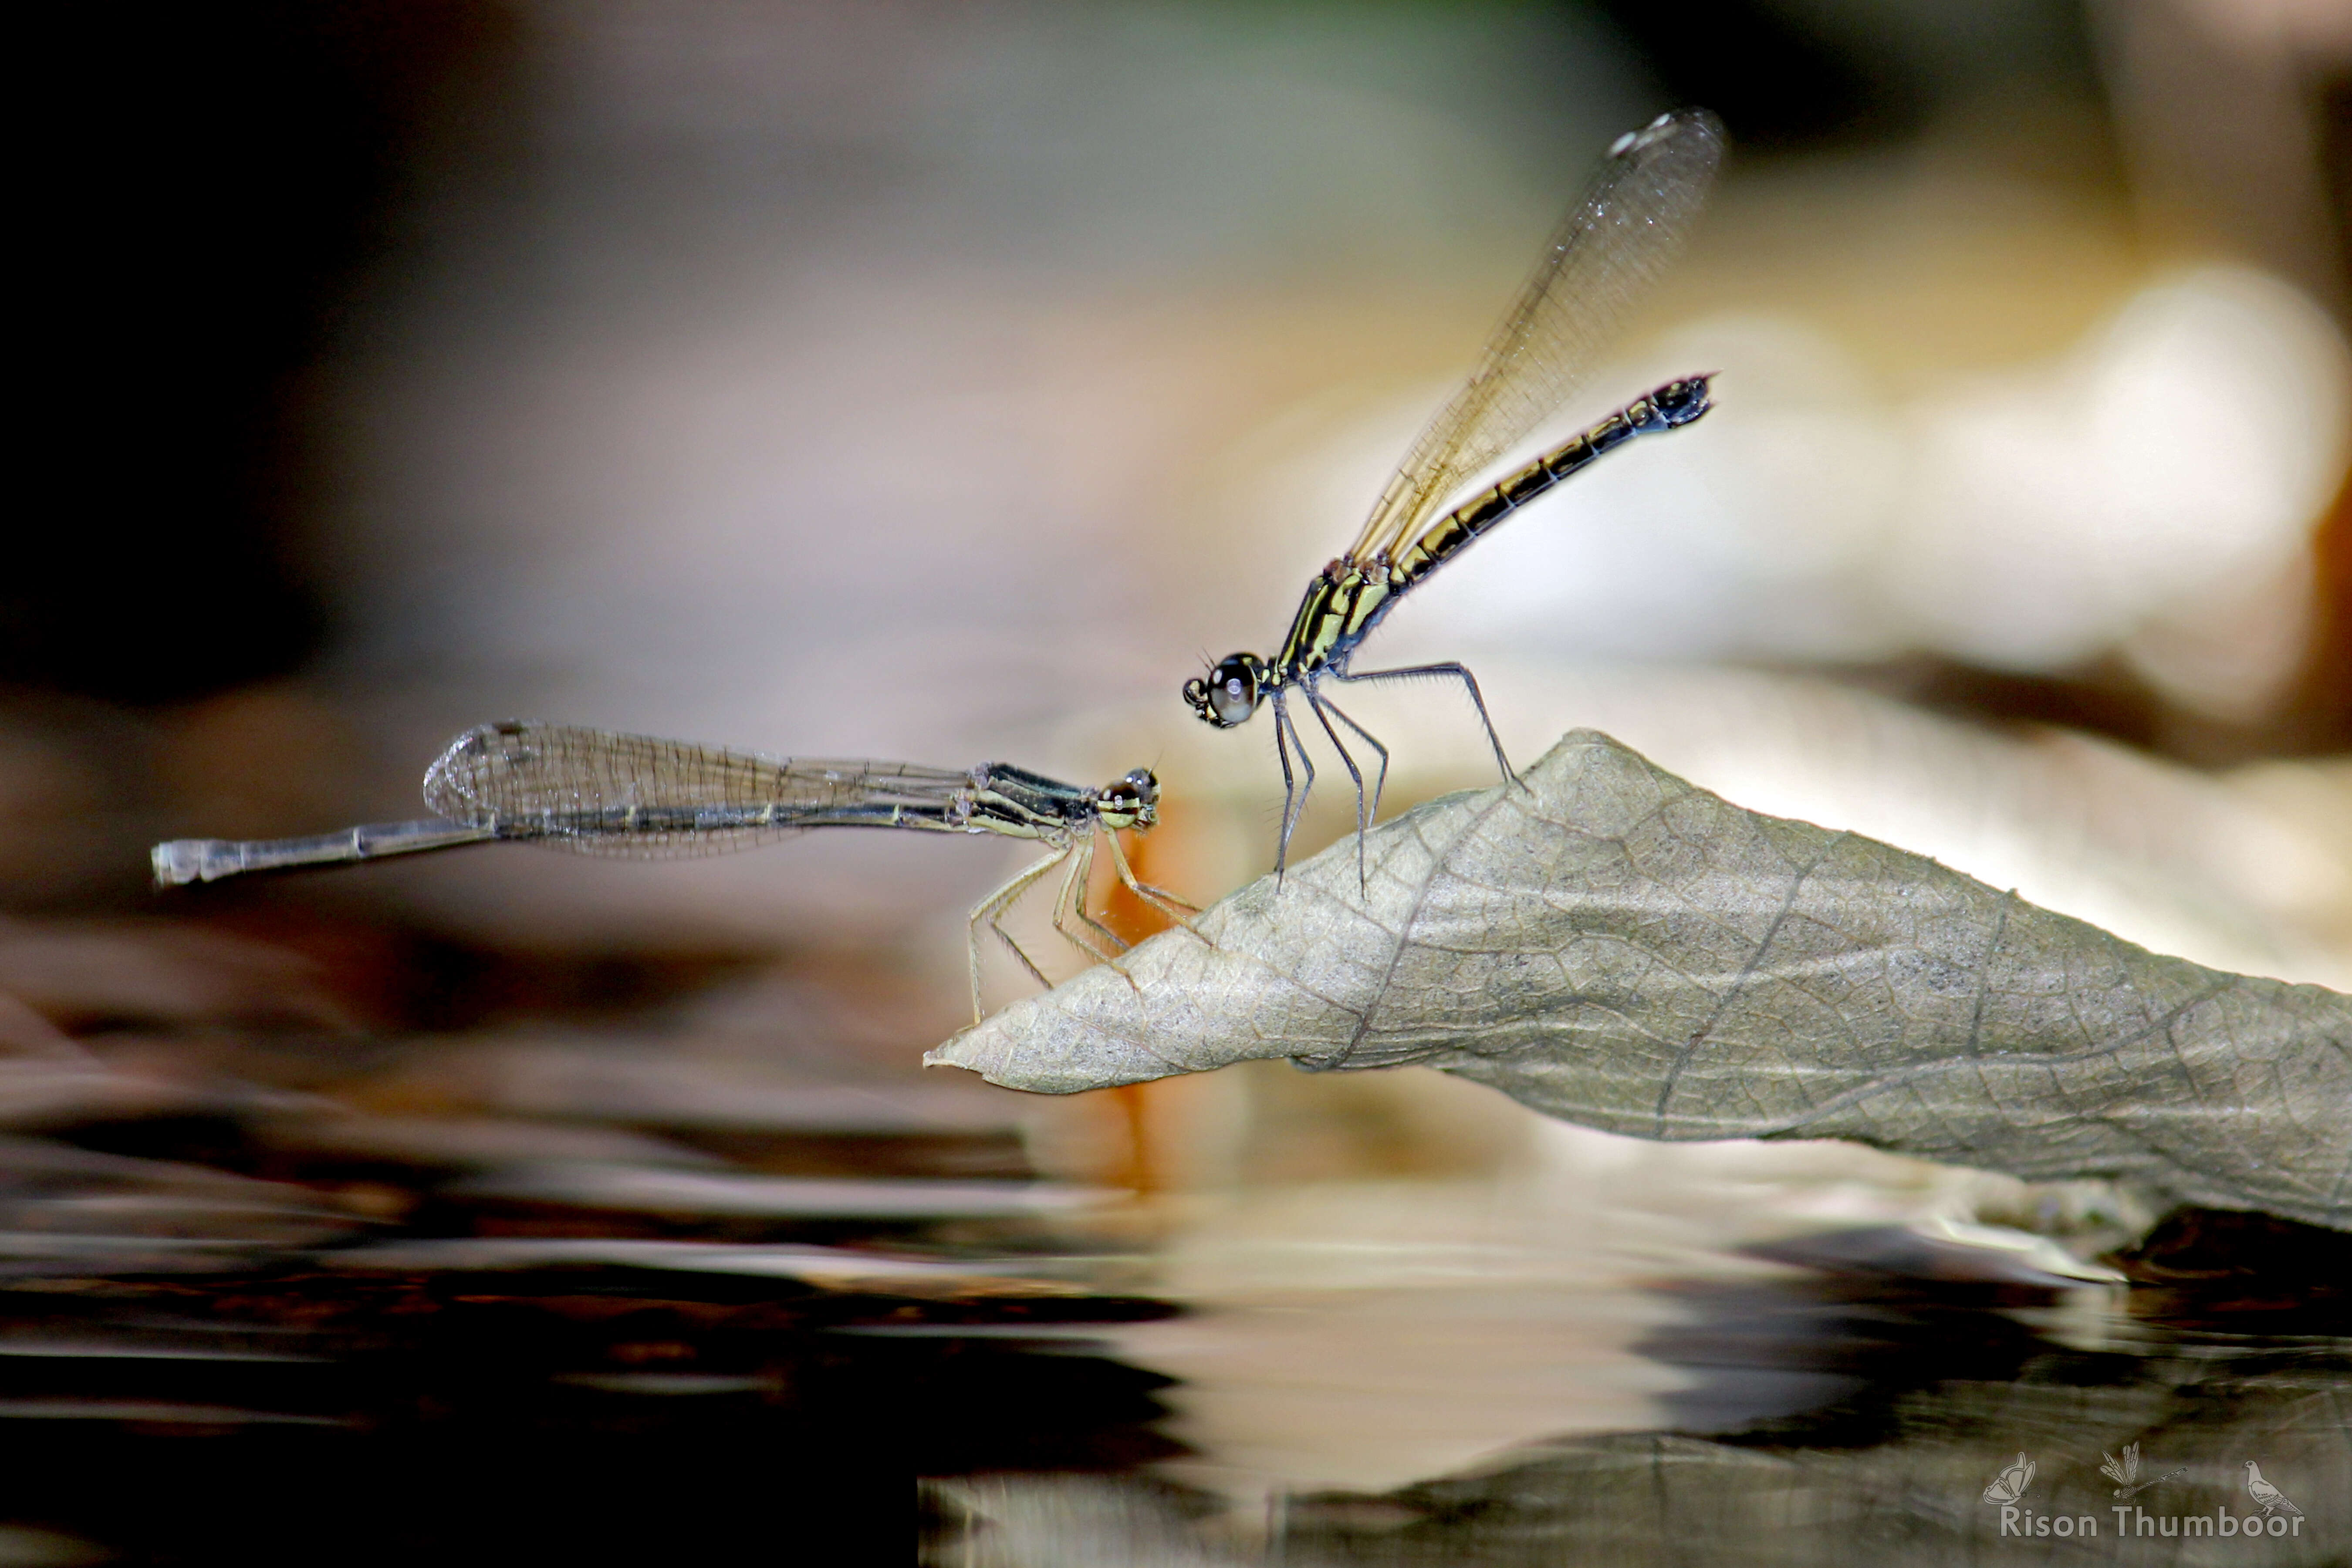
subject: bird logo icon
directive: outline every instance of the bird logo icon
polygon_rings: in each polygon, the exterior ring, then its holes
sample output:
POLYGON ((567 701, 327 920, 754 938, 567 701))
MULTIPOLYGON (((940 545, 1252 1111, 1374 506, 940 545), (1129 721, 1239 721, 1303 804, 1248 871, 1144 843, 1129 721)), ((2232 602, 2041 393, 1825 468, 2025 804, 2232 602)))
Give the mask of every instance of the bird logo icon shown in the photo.
POLYGON ((2111 1494, 2117 1499, 2127 1499, 2183 1473, 2188 1467, 2183 1466, 2145 1481, 2138 1480, 2140 1458, 2138 1444, 2129 1444, 2123 1448, 2121 1458, 2104 1453, 2101 1472, 2118 1483, 2111 1494))
POLYGON ((2250 1497, 2267 1517, 2274 1511, 2295 1517, 2303 1511, 2275 1486, 2263 1476, 2256 1461, 2244 1461, 2246 1475, 2245 1488, 2250 1497))
POLYGON ((1989 1504, 2004 1505, 2015 1503, 2029 1488, 2035 1471, 2035 1463, 2021 1450, 2013 1461, 2002 1469, 1983 1490, 1982 1500, 1989 1504))

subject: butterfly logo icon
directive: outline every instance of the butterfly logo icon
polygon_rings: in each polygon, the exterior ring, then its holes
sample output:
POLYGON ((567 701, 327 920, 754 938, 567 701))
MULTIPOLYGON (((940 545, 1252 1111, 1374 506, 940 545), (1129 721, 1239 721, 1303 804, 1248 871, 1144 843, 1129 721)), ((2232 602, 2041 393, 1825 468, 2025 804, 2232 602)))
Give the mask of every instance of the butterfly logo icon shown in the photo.
POLYGON ((2030 1486, 2036 1468, 2035 1463, 2021 1450, 2014 1460, 2001 1470, 1983 1490, 1982 1500, 1989 1504, 2004 1505, 2015 1503, 2030 1486))

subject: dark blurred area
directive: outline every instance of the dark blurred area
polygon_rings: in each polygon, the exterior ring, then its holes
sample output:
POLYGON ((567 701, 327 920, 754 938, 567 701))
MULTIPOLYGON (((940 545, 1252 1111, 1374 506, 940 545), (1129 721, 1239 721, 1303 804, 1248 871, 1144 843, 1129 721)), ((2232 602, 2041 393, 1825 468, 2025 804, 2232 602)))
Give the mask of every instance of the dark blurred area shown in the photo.
POLYGON ((430 169, 458 158, 473 180, 495 180, 520 156, 512 93, 520 61, 517 17, 497 6, 422 4, 49 8, 32 15, 21 37, 27 59, 40 61, 44 155, 28 162, 29 203, 43 240, 30 250, 28 358, 40 389, 27 445, 54 474, 83 477, 70 507, 32 530, 38 554, 5 591, 5 679, 20 688, 143 707, 185 701, 293 672, 317 658, 330 633, 314 548, 320 486, 333 483, 332 441, 313 395, 319 367, 368 331, 404 253, 434 219, 430 169))
POLYGON ((2024 100, 2055 91, 2088 96, 2097 89, 2090 40, 2078 8, 2063 5, 2011 5, 1976 9, 1899 1, 1892 5, 1859 6, 1768 0, 1703 0, 1673 9, 1615 2, 1604 7, 1675 100, 1716 107, 1744 150, 1759 154, 1804 153, 1890 142, 1918 134, 1935 114, 1971 97, 2024 100))
MULTIPOLYGON (((1170 805, 1138 866, 1204 905, 1266 868, 1276 776, 1258 743, 1204 735, 1173 697, 1199 648, 1270 634, 1475 347, 1580 168, 1617 132, 1685 102, 1722 114, 1734 160, 1693 253, 1594 384, 1602 408, 1659 374, 1720 365, 1723 407, 1675 454, 1596 474, 1398 620, 1397 649, 1475 662, 1516 756, 1590 722, 1745 805, 1856 827, 2202 963, 2342 985, 2352 959, 2352 20, 2328 0, 1703 0, 1682 4, 996 4, 362 2, 44 9, 26 17, 33 501, 0 609, 0 1449, 14 1477, 0 1563, 604 1562, 768 1550, 900 1562, 919 1525, 940 1563, 1677 1560, 1769 1521, 1854 1518, 1885 1562, 2004 1562, 1974 1491, 2014 1447, 2173 1443, 2216 1498, 2242 1446, 2341 1511, 2348 1459, 2314 1407, 2345 1397, 2340 1237, 2032 1191, 1851 1150, 1654 1150, 1560 1127, 1432 1074, 1225 1073, 1048 1102, 919 1073, 919 1054, 964 1021, 963 910, 1011 868, 963 844, 803 841, 727 861, 605 865, 516 848, 158 893, 144 854, 160 838, 281 837, 417 814, 415 779, 447 735, 513 713, 793 752, 1161 773, 1170 805), (1664 1454, 1690 1482, 1655 1519, 1624 1480, 1664 1454), (1979 1221, 2048 1246, 2014 1268, 1943 1223, 1979 1221)), ((1459 713, 1398 706, 1395 805, 1492 778, 1459 713)), ((1864 1537, 1788 1527, 1764 1561, 1833 1561, 1864 1537)))

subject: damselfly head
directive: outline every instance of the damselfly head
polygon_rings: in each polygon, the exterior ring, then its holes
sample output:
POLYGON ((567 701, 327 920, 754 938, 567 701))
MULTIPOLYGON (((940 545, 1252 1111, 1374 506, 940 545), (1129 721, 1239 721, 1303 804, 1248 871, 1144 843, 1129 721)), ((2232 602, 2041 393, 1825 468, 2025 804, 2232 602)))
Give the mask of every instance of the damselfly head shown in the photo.
POLYGON ((1235 653, 1217 662, 1205 680, 1196 678, 1185 683, 1183 697, 1202 721, 1217 728, 1234 728, 1249 719, 1264 693, 1265 667, 1256 654, 1235 653))
POLYGON ((1155 825, 1159 786, 1152 772, 1147 769, 1132 770, 1119 780, 1097 791, 1093 804, 1097 821, 1107 829, 1116 831, 1130 827, 1150 828, 1155 825))

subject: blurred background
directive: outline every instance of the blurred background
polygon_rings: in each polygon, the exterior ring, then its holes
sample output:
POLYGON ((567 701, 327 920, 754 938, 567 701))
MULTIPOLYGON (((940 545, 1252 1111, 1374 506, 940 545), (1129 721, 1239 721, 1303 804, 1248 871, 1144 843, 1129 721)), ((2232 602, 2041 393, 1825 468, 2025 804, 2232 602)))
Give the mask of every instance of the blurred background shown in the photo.
MULTIPOLYGON (((1674 1312, 1629 1283, 1789 1230, 1996 1212, 2125 1237, 2129 1194, 2057 1202, 1858 1152, 1653 1150, 1554 1127, 1433 1074, 1318 1079, 1254 1068, 1049 1104, 917 1072, 919 1053, 964 1022, 963 911, 1021 861, 996 841, 839 834, 720 860, 629 865, 511 847, 157 894, 145 851, 167 837, 275 837, 418 815, 417 779, 448 738, 485 719, 538 717, 790 753, 1017 763, 1088 784, 1151 765, 1170 797, 1142 873, 1204 904, 1269 868, 1280 795, 1269 724, 1210 733, 1175 696, 1207 658, 1268 646, 1458 377, 1600 150, 1666 107, 1720 113, 1733 153, 1692 249, 1558 427, 1580 426, 1669 374, 1717 370, 1718 411, 1675 440, 1614 458, 1469 554, 1382 629, 1382 659, 1465 658, 1519 762, 1589 723, 1743 805, 1874 834, 2172 953, 2341 987, 2352 974, 2352 13, 2335 0, 1793 0, 805 5, 781 0, 365 0, 51 10, 26 26, 42 84, 22 335, 30 344, 28 550, 0 596, 0 1077, 18 1277, 152 1277, 163 1240, 237 1279, 359 1243, 640 1240, 768 1246, 757 1279, 834 1279, 774 1246, 1124 1257, 1118 1290, 1183 1313, 1121 1354, 1174 1389, 1137 1459, 1244 1508, 1302 1486, 1393 1487, 1549 1432, 1662 1427, 1695 1374, 1627 1349, 1674 1312), (912 1180, 986 1187, 874 1232, 836 1213, 912 1180), (1402 1377, 1381 1417, 1317 1397, 1402 1377), (848 1182, 797 1199, 744 1182, 848 1182)), ((1491 779, 1473 716, 1442 689, 1351 704, 1398 758, 1388 808, 1491 779)), ((126 1550, 90 1510, 59 1501, 9 1540, 77 1562, 126 1550)), ((1328 765, 1301 847, 1337 837, 1352 816, 1328 765)), ((119 1434, 67 1375, 26 1400, 119 1434)), ((1708 1407, 1724 1422, 1811 1398, 1780 1384, 1708 1407)), ((216 1413, 252 1404, 235 1387, 142 1406, 216 1413)), ((351 1277, 424 1279, 456 1264, 415 1254, 351 1277)), ((905 1463, 942 1474, 1012 1461, 959 1452, 905 1463)))

